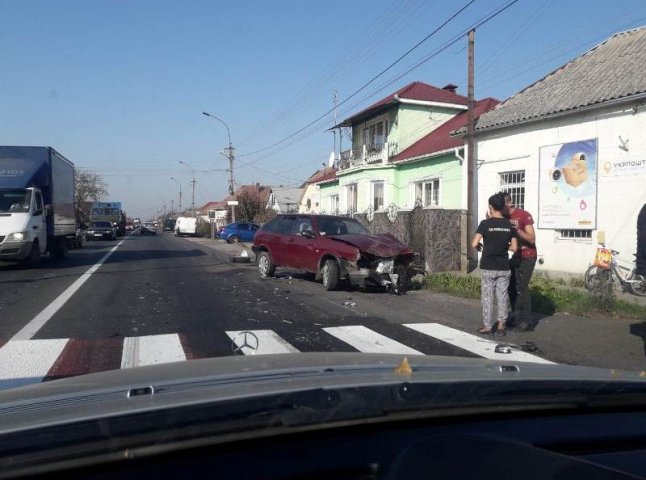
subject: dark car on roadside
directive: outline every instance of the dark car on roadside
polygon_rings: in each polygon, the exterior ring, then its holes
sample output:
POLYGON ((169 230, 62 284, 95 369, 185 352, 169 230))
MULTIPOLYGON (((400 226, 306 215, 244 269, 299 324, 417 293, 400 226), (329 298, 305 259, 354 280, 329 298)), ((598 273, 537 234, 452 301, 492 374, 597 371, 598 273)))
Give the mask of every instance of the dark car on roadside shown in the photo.
POLYGON ((176 220, 172 219, 165 219, 163 225, 163 232, 168 231, 173 232, 175 228, 176 222, 176 220))
POLYGON ((415 254, 408 246, 389 234, 372 234, 360 222, 353 218, 327 215, 280 215, 265 225, 256 233, 252 249, 256 254, 260 277, 272 276, 276 267, 287 267, 301 270, 321 280, 326 290, 334 290, 342 280, 352 285, 359 285, 384 287, 395 292, 400 292, 404 289, 415 254))
POLYGON ((97 240, 116 240, 117 236, 117 232, 115 227, 111 223, 107 221, 98 221, 96 222, 92 222, 88 228, 85 232, 85 237, 86 241, 97 240))
POLYGON ((229 243, 246 242, 252 242, 256 233, 260 227, 257 224, 249 222, 235 222, 220 228, 218 232, 218 237, 225 240, 229 243))

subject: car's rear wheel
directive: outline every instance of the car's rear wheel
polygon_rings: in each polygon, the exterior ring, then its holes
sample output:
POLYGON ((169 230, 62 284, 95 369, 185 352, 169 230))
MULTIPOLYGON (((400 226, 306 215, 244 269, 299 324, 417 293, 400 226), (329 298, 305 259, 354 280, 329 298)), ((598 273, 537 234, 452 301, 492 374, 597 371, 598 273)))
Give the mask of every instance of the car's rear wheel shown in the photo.
POLYGON ((233 235, 229 237, 228 240, 229 243, 238 243, 239 241, 239 237, 235 235, 233 235))
POLYGON ((339 278, 339 270, 337 262, 334 260, 330 259, 325 261, 322 271, 322 281, 323 285, 327 291, 335 290, 338 284, 339 278))
POLYGON ((269 252, 264 251, 259 253, 258 258, 258 267, 261 278, 273 276, 276 266, 272 261, 269 252))

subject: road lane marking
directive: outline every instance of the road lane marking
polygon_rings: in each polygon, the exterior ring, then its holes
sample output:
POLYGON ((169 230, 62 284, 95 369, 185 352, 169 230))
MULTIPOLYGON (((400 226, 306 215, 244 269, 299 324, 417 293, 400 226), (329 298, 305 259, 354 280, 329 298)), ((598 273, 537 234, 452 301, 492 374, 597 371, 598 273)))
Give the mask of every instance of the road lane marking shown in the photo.
POLYGON ((7 342, 0 350, 0 389, 7 389, 35 383, 40 383, 54 364, 68 342, 68 339, 49 339, 47 340, 20 340, 7 342))
POLYGON ((299 353, 299 350, 283 339, 272 330, 245 330, 254 334, 257 339, 257 347, 255 344, 255 339, 252 338, 249 343, 254 343, 254 345, 245 346, 242 336, 236 339, 240 333, 246 332, 242 330, 240 331, 226 331, 226 333, 233 342, 235 338, 235 343, 245 355, 292 353, 299 353), (253 349, 254 346, 258 348, 253 349))
POLYGON ((123 239, 118 244, 113 247, 94 265, 85 272, 51 303, 18 332, 11 338, 12 341, 19 340, 29 340, 36 334, 79 289, 117 249, 127 239, 123 239))
POLYGON ((326 332, 364 353, 389 353, 404 354, 423 355, 423 353, 378 333, 364 326, 359 325, 355 326, 350 326, 332 327, 322 328, 326 332))
POLYGON ((122 355, 123 339, 115 337, 95 339, 70 339, 64 349, 48 372, 43 381, 50 381, 56 379, 105 371, 119 369, 122 355))
POLYGON ((468 351, 485 358, 495 360, 513 360, 521 362, 527 362, 545 364, 554 364, 552 362, 532 354, 523 351, 512 349, 511 353, 506 354, 494 352, 496 345, 505 343, 503 339, 499 342, 489 340, 443 325, 435 323, 421 323, 417 324, 404 324, 404 326, 419 332, 468 351))
POLYGON ((166 334, 137 337, 128 337, 124 338, 121 366, 122 369, 148 365, 185 361, 186 357, 180 340, 178 334, 166 334))

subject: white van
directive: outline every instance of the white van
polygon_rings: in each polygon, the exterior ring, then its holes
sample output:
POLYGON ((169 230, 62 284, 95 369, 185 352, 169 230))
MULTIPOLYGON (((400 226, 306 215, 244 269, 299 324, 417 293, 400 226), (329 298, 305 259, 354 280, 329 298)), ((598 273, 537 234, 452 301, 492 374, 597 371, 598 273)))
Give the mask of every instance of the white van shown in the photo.
POLYGON ((191 236, 196 234, 196 218, 190 217, 178 217, 175 226, 175 236, 186 235, 191 235, 191 236))

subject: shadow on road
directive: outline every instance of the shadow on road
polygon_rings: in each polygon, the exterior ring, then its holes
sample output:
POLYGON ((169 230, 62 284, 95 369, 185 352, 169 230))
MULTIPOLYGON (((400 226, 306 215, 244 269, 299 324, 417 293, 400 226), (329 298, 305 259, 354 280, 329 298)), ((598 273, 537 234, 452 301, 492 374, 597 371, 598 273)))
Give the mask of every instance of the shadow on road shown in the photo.
POLYGON ((644 355, 646 358, 646 322, 642 322, 640 323, 630 324, 630 333, 641 338, 644 345, 644 355))

